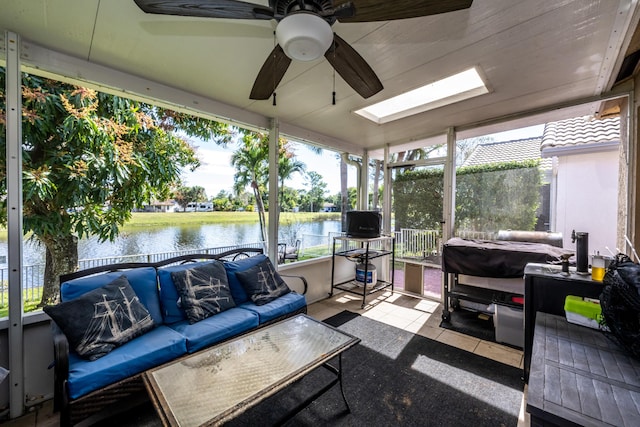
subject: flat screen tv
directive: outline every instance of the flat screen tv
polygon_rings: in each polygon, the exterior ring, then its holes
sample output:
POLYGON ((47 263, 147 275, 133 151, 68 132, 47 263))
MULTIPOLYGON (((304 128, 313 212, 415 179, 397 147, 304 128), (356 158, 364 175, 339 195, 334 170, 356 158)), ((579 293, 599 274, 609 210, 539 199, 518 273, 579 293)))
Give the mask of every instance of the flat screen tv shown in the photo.
POLYGON ((380 237, 382 217, 380 213, 376 211, 348 211, 346 214, 346 225, 347 229, 346 232, 349 237, 369 238, 380 237))

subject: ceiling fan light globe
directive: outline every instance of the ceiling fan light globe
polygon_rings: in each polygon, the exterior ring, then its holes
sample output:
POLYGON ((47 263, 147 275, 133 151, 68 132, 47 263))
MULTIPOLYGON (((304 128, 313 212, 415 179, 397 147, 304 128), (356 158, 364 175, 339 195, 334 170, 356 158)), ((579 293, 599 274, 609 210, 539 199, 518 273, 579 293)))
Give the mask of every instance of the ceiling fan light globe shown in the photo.
POLYGON ((308 13, 297 13, 287 16, 281 20, 276 29, 276 39, 288 57, 294 60, 305 61, 312 61, 322 57, 329 48, 333 40, 333 32, 328 22, 316 15, 308 13))

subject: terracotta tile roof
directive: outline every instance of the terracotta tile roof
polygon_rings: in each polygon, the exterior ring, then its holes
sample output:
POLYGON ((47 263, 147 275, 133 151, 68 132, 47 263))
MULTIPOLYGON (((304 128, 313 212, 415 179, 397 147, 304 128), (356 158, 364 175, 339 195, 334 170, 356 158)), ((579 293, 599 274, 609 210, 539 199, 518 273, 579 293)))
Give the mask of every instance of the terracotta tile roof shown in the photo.
POLYGON ((600 120, 587 116, 548 123, 546 123, 542 139, 541 150, 553 148, 565 148, 607 143, 619 143, 620 137, 620 126, 619 117, 608 118, 600 120))
POLYGON ((464 161, 463 166, 469 166, 500 162, 515 161, 520 161, 541 158, 540 145, 543 137, 532 138, 508 141, 487 143, 478 145, 469 157, 464 161))

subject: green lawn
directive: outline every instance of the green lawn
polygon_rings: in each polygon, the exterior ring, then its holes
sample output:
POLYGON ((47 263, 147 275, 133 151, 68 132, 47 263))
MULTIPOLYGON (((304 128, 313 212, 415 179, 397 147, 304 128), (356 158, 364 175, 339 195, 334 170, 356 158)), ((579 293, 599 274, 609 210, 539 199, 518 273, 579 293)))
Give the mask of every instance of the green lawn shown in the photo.
MULTIPOLYGON (((41 297, 42 288, 41 287, 37 288, 33 288, 33 290, 23 290, 23 301, 24 307, 23 309, 25 313, 34 311, 39 310, 38 304, 40 303, 41 297)), ((0 295, 2 295, 2 299, 0 301, 4 301, 4 303, 0 303, 0 318, 8 316, 8 291, 2 291, 0 295)))
MULTIPOLYGON (((221 223, 251 223, 258 222, 258 216, 257 212, 186 212, 164 213, 145 213, 137 212, 132 214, 131 220, 125 224, 124 229, 142 227, 210 224, 221 223)), ((295 222, 306 222, 328 220, 340 220, 340 213, 304 212, 295 213, 289 212, 280 213, 280 222, 284 224, 295 222)))

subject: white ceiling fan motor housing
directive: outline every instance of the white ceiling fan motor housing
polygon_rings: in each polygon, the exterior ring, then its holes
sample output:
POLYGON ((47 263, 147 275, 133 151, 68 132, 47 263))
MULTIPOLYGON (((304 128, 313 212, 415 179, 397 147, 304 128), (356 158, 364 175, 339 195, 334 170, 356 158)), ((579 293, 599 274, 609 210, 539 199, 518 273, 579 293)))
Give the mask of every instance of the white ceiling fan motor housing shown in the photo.
POLYGON ((312 61, 317 59, 324 55, 331 45, 333 38, 333 32, 329 23, 317 15, 310 13, 299 12, 287 16, 280 21, 276 29, 276 39, 288 57, 294 60, 305 61, 312 61))

